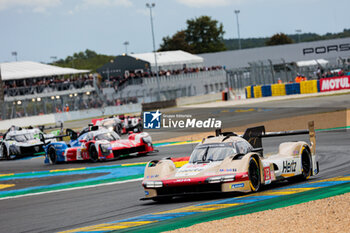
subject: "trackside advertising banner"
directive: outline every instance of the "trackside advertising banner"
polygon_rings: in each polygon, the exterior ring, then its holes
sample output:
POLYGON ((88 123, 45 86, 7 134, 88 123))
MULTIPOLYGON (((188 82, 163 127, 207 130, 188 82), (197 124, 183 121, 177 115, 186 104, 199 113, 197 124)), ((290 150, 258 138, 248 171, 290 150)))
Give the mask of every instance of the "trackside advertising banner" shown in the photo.
POLYGON ((347 89, 350 89, 350 76, 344 76, 340 77, 324 78, 320 79, 320 90, 321 92, 332 91, 347 89))

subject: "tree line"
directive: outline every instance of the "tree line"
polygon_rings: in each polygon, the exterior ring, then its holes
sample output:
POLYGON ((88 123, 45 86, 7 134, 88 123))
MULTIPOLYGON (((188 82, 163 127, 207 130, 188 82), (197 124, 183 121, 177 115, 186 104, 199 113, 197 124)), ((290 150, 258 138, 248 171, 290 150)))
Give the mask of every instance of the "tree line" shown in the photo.
MULTIPOLYGON (((163 37, 162 42, 159 47, 158 51, 163 51, 182 50, 194 54, 217 52, 228 50, 234 50, 238 49, 238 39, 223 39, 225 32, 222 24, 209 16, 201 16, 197 18, 186 20, 186 28, 178 31, 171 36, 167 36, 163 37)), ((278 33, 270 37, 252 38, 247 38, 241 39, 241 49, 278 45, 295 43, 300 42, 306 42, 331 39, 350 37, 350 29, 344 29, 343 32, 335 33, 328 33, 324 35, 319 35, 315 33, 307 33, 287 35, 283 33, 278 33)), ((93 71, 115 58, 115 56, 113 56, 98 54, 94 51, 87 49, 83 52, 75 53, 71 56, 69 56, 64 59, 59 59, 51 64, 63 67, 71 67, 79 69, 89 69, 93 71)))

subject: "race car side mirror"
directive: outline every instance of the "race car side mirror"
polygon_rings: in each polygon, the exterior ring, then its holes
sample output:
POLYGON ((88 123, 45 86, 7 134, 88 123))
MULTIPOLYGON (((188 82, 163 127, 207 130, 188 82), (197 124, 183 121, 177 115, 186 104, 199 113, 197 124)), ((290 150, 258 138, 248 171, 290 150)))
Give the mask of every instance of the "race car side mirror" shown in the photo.
POLYGON ((84 143, 88 142, 84 139, 79 140, 80 143, 84 143))

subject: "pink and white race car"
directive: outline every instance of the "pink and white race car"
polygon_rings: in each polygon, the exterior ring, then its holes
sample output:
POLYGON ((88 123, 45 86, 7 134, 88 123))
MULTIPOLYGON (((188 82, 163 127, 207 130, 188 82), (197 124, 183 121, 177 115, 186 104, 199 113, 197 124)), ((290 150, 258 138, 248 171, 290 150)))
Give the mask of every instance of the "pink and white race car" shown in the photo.
POLYGON ((50 163, 55 164, 61 162, 65 162, 81 160, 89 160, 93 162, 96 162, 100 160, 107 160, 116 159, 133 154, 143 155, 155 151, 152 142, 151 136, 147 133, 144 132, 140 133, 133 133, 128 135, 128 139, 121 139, 118 134, 105 128, 96 126, 91 126, 88 130, 84 130, 79 135, 75 132, 69 129, 68 128, 67 133, 71 139, 69 143, 64 142, 62 141, 50 143, 44 146, 46 154, 45 163, 50 163))

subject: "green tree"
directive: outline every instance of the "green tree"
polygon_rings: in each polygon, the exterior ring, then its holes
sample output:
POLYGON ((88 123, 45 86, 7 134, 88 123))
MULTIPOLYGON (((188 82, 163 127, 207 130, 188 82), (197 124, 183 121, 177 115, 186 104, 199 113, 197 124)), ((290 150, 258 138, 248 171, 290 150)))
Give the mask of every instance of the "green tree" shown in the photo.
POLYGON ((74 53, 73 56, 68 56, 64 59, 57 60, 57 61, 52 64, 57 66, 64 67, 70 67, 78 69, 86 69, 90 70, 95 73, 96 69, 109 62, 115 58, 115 56, 111 56, 100 54, 98 54, 94 51, 87 49, 83 52, 74 53))
POLYGON ((186 40, 186 34, 184 30, 176 32, 172 37, 167 36, 163 38, 163 42, 160 46, 160 49, 157 51, 166 51, 181 50, 186 51, 191 53, 193 52, 190 45, 189 44, 186 40))
POLYGON ((163 42, 160 47, 160 51, 169 50, 184 50, 193 53, 205 53, 222 51, 227 50, 223 42, 223 38, 224 32, 222 23, 220 23, 216 20, 211 19, 211 17, 207 16, 203 16, 193 19, 187 20, 187 27, 184 31, 179 31, 171 37, 168 36, 163 38, 163 42))
POLYGON ((223 38, 224 32, 222 23, 220 23, 216 20, 211 19, 211 17, 207 16, 203 16, 193 19, 187 20, 187 28, 185 31, 186 36, 186 40, 192 48, 194 53, 203 53, 223 51, 227 49, 226 48, 223 42, 223 38))
POLYGON ((293 43, 293 40, 286 35, 287 34, 282 33, 278 33, 274 35, 270 38, 270 39, 266 41, 266 45, 270 46, 274 45, 278 45, 289 44, 293 43))

